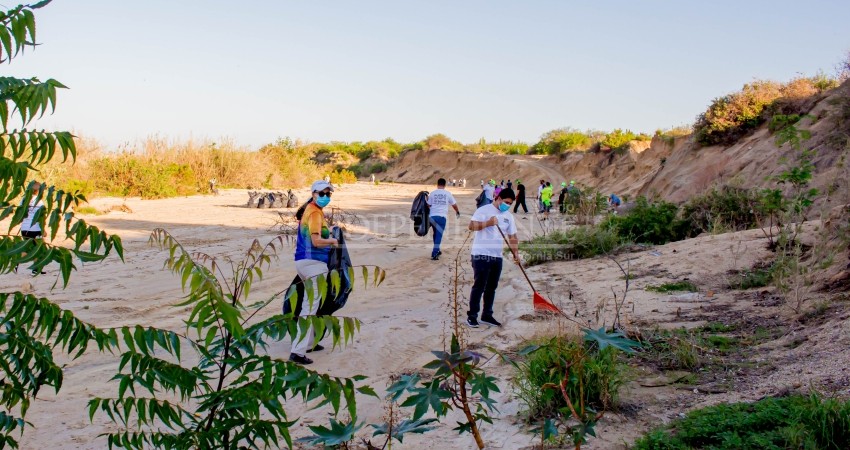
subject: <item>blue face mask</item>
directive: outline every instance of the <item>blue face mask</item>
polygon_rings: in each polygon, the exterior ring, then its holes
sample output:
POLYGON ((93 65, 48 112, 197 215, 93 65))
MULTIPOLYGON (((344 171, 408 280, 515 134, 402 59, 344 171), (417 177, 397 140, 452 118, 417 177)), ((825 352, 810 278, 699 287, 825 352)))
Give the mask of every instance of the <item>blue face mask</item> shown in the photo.
POLYGON ((326 207, 330 202, 331 200, 332 199, 328 196, 318 196, 316 200, 315 201, 318 206, 322 208, 326 207))
POLYGON ((510 207, 511 206, 505 203, 501 203, 499 206, 499 210, 502 212, 506 212, 509 211, 510 207))

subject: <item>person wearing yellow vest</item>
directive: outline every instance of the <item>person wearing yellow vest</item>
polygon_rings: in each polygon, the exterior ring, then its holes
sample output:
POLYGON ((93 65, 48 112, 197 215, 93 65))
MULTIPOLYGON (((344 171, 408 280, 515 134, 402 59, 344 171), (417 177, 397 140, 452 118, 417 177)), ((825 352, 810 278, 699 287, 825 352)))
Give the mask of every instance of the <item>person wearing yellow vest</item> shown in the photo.
POLYGON ((549 213, 551 209, 552 203, 553 190, 550 182, 546 182, 545 187, 541 191, 541 201, 543 204, 544 216, 543 220, 547 220, 549 217, 549 213))

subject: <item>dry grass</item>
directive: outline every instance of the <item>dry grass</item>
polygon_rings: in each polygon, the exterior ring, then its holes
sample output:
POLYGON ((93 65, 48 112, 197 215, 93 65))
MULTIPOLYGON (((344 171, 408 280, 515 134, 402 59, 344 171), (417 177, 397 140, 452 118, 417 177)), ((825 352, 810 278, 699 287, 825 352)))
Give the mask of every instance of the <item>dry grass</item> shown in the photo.
POLYGON ((152 198, 209 193, 209 180, 216 179, 217 185, 224 188, 267 189, 283 189, 300 187, 330 172, 330 168, 316 164, 307 152, 297 150, 280 143, 266 146, 258 151, 251 151, 230 141, 217 142, 207 141, 174 141, 152 136, 144 141, 116 152, 107 152, 94 140, 82 138, 77 139, 78 156, 74 165, 52 163, 39 167, 44 180, 67 190, 79 190, 88 195, 138 196, 152 198))

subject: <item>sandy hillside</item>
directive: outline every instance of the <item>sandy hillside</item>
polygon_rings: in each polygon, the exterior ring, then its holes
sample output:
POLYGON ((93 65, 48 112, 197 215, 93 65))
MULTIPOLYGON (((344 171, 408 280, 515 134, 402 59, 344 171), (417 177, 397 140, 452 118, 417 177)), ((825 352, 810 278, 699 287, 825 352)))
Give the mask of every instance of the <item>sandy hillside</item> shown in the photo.
MULTIPOLYGON (((778 148, 767 124, 730 146, 699 147, 689 135, 670 140, 656 137, 650 141, 634 141, 629 150, 620 154, 610 151, 588 152, 572 152, 559 156, 507 155, 451 152, 437 150, 408 152, 392 163, 389 171, 380 175, 381 179, 412 183, 435 182, 440 176, 468 180, 468 186, 477 186, 481 180, 518 178, 534 188, 542 177, 556 184, 572 179, 607 193, 612 192, 633 197, 637 195, 655 196, 674 202, 682 202, 717 185, 731 184, 749 188, 773 185, 769 178, 785 170, 783 159, 793 160, 795 152, 787 145, 778 148)), ((824 192, 849 192, 848 154, 846 136, 850 134, 850 80, 824 97, 814 98, 810 118, 799 127, 811 133, 811 139, 804 143, 805 148, 814 149, 814 178, 812 185, 824 192)), ((849 198, 829 198, 833 205, 850 202, 849 198)))
MULTIPOLYGON (((633 274, 623 320, 637 331, 657 325, 694 327, 711 320, 735 322, 746 316, 761 325, 783 331, 775 342, 760 345, 745 369, 730 372, 731 380, 717 381, 718 385, 690 387, 645 381, 665 376, 650 367, 635 367, 635 379, 624 392, 621 412, 609 414, 599 426, 599 437, 584 448, 619 449, 643 431, 693 407, 725 400, 750 399, 811 383, 850 390, 850 376, 838 361, 847 361, 850 336, 846 317, 826 315, 823 332, 807 330, 806 341, 789 352, 781 343, 802 333, 784 321, 782 307, 764 292, 728 292, 724 278, 729 270, 748 267, 767 255, 760 230, 703 237, 617 256, 633 274), (643 290, 646 285, 688 278, 700 287, 699 293, 683 295, 657 294, 643 290)), ((415 193, 430 186, 362 183, 340 187, 332 204, 358 215, 359 223, 350 227, 348 240, 354 264, 378 264, 388 271, 382 287, 356 290, 342 313, 362 319, 363 325, 352 346, 312 355, 316 362, 311 368, 337 376, 365 375, 380 393, 393 373, 414 371, 430 360, 430 350, 442 350, 445 331, 449 256, 456 253, 468 234, 465 229, 478 187, 454 188, 463 216, 460 221, 450 218, 441 262, 430 261, 430 239, 413 236, 408 206, 415 193)), ((50 290, 58 275, 55 267, 36 279, 20 273, 0 277, 0 288, 6 290, 22 288, 52 299, 83 319, 102 327, 139 324, 180 330, 187 311, 171 307, 182 297, 177 278, 161 268, 166 255, 147 246, 149 232, 156 227, 166 228, 186 247, 216 256, 237 258, 255 238, 263 243, 273 238, 278 210, 245 209, 246 191, 228 190, 219 195, 148 201, 129 199, 125 202, 131 211, 86 217, 90 222, 122 237, 126 247, 126 263, 115 260, 81 267, 66 290, 50 290)), ((90 425, 85 406, 90 395, 113 396, 117 386, 108 382, 118 364, 115 356, 92 354, 68 363, 64 386, 58 397, 45 393, 33 406, 27 418, 35 425, 23 439, 22 448, 102 449, 106 441, 97 435, 111 429, 99 415, 90 425)), ((624 276, 611 260, 598 258, 584 261, 552 263, 531 268, 529 274, 543 293, 592 326, 612 323, 611 291, 623 292, 624 276)), ((506 325, 501 329, 482 328, 466 334, 471 346, 483 349, 486 344, 506 351, 517 347, 524 339, 556 329, 560 325, 533 314, 529 290, 516 267, 506 263, 496 301, 496 314, 506 325)), ((494 358, 484 367, 502 380, 496 424, 482 426, 489 448, 517 449, 530 446, 532 439, 518 419, 519 404, 510 389, 511 368, 494 358)), ((423 436, 408 436, 401 449, 471 449, 471 437, 454 435, 451 415, 437 430, 423 436)), ((295 272, 289 247, 251 290, 253 300, 262 300, 285 289, 295 272)), ((295 399, 286 406, 292 415, 304 418, 292 433, 298 437, 307 434, 305 424, 326 422, 326 410, 309 410, 295 399)), ((381 403, 371 398, 360 398, 360 421, 376 423, 383 413, 381 403)), ((522 238, 542 232, 533 214, 518 216, 522 238)), ((290 350, 288 341, 271 345, 270 353, 284 359, 290 350)), ((121 204, 123 200, 106 198, 91 202, 102 209, 121 204)), ((280 306, 278 302, 259 316, 273 315, 280 306)), ((463 262, 469 249, 461 249, 463 262)))

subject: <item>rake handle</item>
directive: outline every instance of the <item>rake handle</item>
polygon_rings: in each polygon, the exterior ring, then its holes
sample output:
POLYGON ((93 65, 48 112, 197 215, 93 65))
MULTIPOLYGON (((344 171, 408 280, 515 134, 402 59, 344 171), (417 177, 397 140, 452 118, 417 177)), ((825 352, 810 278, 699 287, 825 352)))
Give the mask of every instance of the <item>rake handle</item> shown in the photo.
MULTIPOLYGON (((515 257, 517 261, 517 264, 526 280, 531 288, 533 292, 537 292, 533 285, 531 281, 519 260, 519 255, 515 253, 515 257)), ((498 222, 495 226, 503 238, 504 242, 510 247, 510 243, 498 224, 498 222)))

